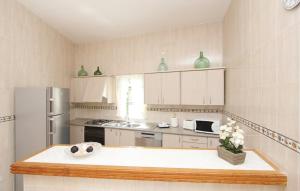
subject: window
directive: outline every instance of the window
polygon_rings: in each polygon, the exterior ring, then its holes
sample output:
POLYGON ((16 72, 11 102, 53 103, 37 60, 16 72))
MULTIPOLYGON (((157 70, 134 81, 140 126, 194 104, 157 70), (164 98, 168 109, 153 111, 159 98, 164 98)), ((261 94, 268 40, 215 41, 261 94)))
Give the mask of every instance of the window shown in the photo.
POLYGON ((122 76, 117 76, 116 79, 117 98, 118 114, 119 117, 129 120, 134 119, 143 119, 144 117, 145 110, 144 99, 144 80, 143 75, 126 75, 122 76))

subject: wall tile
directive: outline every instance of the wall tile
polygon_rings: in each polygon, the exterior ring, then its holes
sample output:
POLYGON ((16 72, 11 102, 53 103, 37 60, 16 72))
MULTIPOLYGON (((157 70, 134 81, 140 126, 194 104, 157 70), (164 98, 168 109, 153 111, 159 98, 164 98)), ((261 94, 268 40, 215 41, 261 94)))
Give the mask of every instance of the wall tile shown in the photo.
POLYGON ((0 183, 0 190, 13 191, 13 177, 9 172, 9 166, 14 160, 14 139, 13 132, 14 122, 5 118, 2 121, 2 116, 13 116, 14 112, 14 88, 18 86, 50 86, 69 87, 73 61, 73 44, 68 40, 56 32, 14 0, 0 0, 0 69, 1 73, 0 78, 0 102, 1 106, 0 113, 0 138, 1 142, 0 149, 0 175, 3 179, 0 183))
POLYGON ((299 143, 300 134, 299 123, 299 93, 300 77, 299 60, 300 44, 299 35, 300 11, 299 7, 293 10, 289 11, 284 10, 280 1, 240 0, 233 0, 225 17, 223 26, 224 50, 224 64, 227 69, 226 78, 226 101, 225 110, 261 126, 260 130, 267 130, 260 133, 252 131, 256 128, 251 128, 247 130, 247 138, 246 142, 249 147, 258 148, 279 164, 288 175, 289 183, 285 190, 296 190, 300 188, 299 185, 300 174, 295 169, 299 168, 299 154, 289 149, 288 142, 285 145, 285 140, 289 141, 292 139, 299 143), (273 131, 279 133, 275 135, 283 135, 282 142, 276 142, 265 134, 273 131))

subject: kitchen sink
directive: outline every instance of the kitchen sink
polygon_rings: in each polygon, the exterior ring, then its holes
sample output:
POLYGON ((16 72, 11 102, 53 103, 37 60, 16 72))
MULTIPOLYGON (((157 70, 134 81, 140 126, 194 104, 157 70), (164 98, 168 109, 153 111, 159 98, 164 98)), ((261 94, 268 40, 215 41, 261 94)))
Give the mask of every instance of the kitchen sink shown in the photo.
POLYGON ((140 126, 140 124, 132 123, 128 123, 120 127, 124 127, 128 128, 128 127, 132 128, 136 128, 140 126))
POLYGON ((106 123, 101 126, 105 127, 109 127, 122 128, 137 128, 141 126, 141 125, 137 123, 125 122, 108 122, 110 123, 106 123))

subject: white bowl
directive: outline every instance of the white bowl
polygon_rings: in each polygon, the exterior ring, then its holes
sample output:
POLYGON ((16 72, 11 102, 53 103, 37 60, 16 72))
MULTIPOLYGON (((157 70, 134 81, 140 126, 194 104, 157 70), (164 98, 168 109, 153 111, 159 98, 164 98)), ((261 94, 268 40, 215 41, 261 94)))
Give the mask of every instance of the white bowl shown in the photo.
POLYGON ((72 145, 65 149, 65 152, 69 155, 73 156, 74 157, 84 157, 89 156, 95 153, 100 150, 100 148, 103 146, 99 143, 95 142, 87 142, 83 143, 72 145), (77 152, 73 153, 72 154, 71 149, 73 146, 77 146, 79 150, 77 152), (92 152, 87 152, 86 149, 90 146, 94 147, 93 148, 92 152))

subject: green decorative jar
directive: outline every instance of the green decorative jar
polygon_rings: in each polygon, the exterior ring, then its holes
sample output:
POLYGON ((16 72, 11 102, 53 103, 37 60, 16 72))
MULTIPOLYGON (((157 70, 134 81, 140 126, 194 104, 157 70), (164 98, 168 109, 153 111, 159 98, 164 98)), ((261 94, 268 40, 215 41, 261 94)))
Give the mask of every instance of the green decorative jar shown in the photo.
POLYGON ((97 75, 102 75, 102 73, 99 68, 99 66, 97 66, 97 69, 94 73, 95 77, 97 75))
POLYGON ((166 63, 165 64, 165 59, 163 58, 161 58, 161 61, 158 67, 158 71, 167 71, 168 69, 168 67, 166 63))
POLYGON ((86 72, 83 65, 81 65, 81 68, 78 72, 78 76, 88 76, 87 70, 86 72))
POLYGON ((210 62, 207 58, 203 56, 203 52, 201 50, 199 58, 195 60, 194 64, 194 68, 208 68, 210 63, 210 62))

